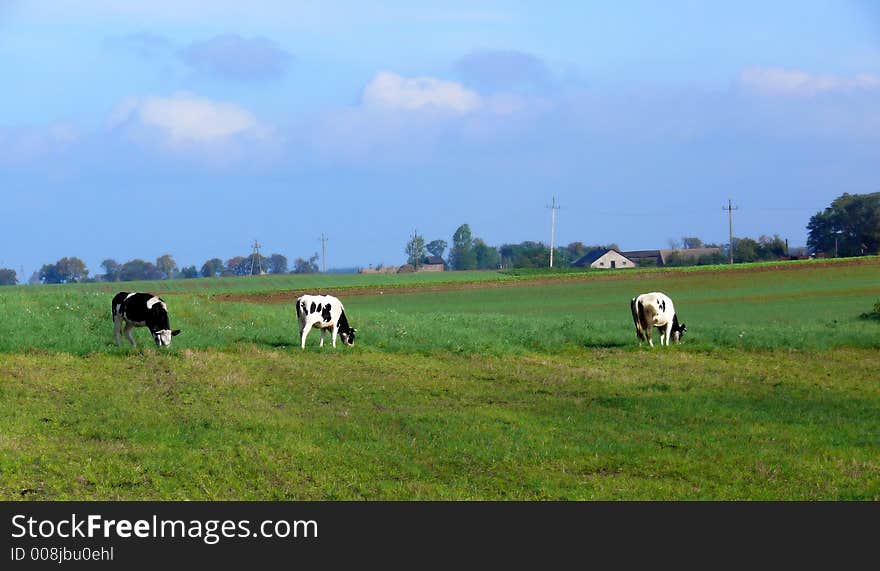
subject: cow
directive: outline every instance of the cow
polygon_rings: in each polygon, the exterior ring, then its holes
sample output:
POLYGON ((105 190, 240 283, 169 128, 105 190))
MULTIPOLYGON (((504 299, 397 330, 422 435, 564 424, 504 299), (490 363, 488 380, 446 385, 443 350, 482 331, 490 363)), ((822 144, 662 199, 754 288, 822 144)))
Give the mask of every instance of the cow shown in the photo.
POLYGON ((299 326, 300 341, 302 349, 305 349, 306 339, 312 327, 318 327, 321 331, 320 346, 323 347, 325 331, 331 330, 332 346, 336 347, 337 334, 341 337, 344 343, 350 346, 354 346, 356 329, 350 327, 342 303, 338 298, 328 295, 303 295, 296 299, 296 309, 299 326))
POLYGON ((672 300, 665 294, 661 292, 651 292, 639 295, 631 299, 631 309, 637 337, 640 343, 646 339, 653 348, 653 328, 655 327, 660 330, 660 341, 661 347, 665 343, 668 347, 671 338, 679 344, 686 330, 685 324, 679 322, 672 300))
POLYGON ((170 346, 171 338, 181 333, 181 330, 170 330, 166 303, 160 298, 150 293, 120 292, 112 299, 112 314, 114 325, 114 334, 117 345, 121 345, 120 333, 124 324, 124 332, 132 346, 136 346, 132 333, 132 328, 146 326, 150 331, 157 346, 170 346))

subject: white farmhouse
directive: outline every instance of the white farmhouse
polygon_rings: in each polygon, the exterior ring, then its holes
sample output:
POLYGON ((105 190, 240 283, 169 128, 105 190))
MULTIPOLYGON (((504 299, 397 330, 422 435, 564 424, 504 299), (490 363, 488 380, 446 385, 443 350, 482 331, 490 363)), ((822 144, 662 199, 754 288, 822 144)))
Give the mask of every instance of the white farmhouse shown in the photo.
POLYGON ((635 262, 626 257, 616 250, 612 249, 604 250, 599 249, 591 252, 581 257, 572 264, 575 267, 579 267, 599 269, 624 269, 633 268, 637 266, 635 262))

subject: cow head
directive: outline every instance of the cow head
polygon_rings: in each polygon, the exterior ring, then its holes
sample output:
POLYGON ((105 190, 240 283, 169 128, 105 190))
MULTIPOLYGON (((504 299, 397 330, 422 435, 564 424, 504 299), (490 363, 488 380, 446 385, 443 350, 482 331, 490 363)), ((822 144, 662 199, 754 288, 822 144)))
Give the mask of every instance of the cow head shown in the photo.
POLYGON ((340 331, 340 336, 344 343, 350 346, 353 346, 355 341, 356 329, 352 328, 345 331, 340 331))
POLYGON ((683 323, 679 323, 676 316, 674 320, 672 331, 672 338, 676 343, 680 343, 686 330, 686 325, 683 323))
POLYGON ((151 331, 152 335, 157 346, 169 346, 171 343, 171 338, 181 333, 181 330, 176 330, 162 329, 164 330, 151 331))

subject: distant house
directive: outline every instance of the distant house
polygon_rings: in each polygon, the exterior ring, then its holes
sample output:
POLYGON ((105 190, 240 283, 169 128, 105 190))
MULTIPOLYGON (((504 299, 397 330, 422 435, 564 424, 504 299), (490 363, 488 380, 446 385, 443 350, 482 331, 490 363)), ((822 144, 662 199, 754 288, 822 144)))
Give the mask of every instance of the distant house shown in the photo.
POLYGON ((599 269, 623 269, 634 268, 637 264, 632 260, 613 249, 604 250, 598 249, 586 254, 571 264, 576 267, 599 269))
POLYGON ((440 272, 444 271, 445 267, 445 261, 441 257, 437 256, 429 256, 424 258, 422 264, 417 271, 422 272, 440 272))

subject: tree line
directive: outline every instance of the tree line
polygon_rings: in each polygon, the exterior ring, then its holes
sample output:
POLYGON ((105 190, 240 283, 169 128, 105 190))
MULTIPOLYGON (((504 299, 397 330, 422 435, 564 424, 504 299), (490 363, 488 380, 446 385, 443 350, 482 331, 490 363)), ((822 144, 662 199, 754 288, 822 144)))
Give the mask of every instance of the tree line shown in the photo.
MULTIPOLYGON (((51 264, 45 264, 33 274, 29 283, 56 284, 98 282, 119 282, 149 280, 188 279, 202 277, 221 277, 253 275, 263 273, 276 274, 299 273, 318 273, 317 253, 307 259, 296 257, 291 268, 285 255, 274 253, 267 257, 253 253, 247 256, 235 256, 225 261, 218 258, 210 258, 199 269, 194 265, 179 267, 172 255, 166 254, 151 262, 140 259, 135 259, 120 263, 113 259, 104 259, 100 265, 105 272, 91 277, 84 261, 77 257, 64 257, 51 264)), ((8 270, 11 274, 11 281, 7 284, 0 281, 1 285, 13 285, 18 282, 14 271, 8 270)), ((0 269, 0 280, 9 279, 4 269, 0 269)))

